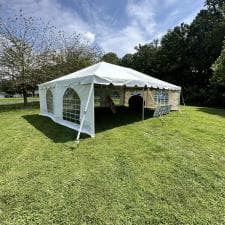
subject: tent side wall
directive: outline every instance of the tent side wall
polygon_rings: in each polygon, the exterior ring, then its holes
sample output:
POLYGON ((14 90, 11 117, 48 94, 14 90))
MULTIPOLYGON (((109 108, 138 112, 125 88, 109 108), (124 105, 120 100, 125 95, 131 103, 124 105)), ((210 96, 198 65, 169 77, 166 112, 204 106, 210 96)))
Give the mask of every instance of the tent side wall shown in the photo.
MULTIPOLYGON (((152 109, 155 108, 154 97, 154 89, 148 88, 144 90, 144 95, 145 107, 148 108, 152 109)), ((142 96, 143 96, 143 89, 139 88, 126 88, 125 91, 125 97, 124 104, 125 106, 129 106, 129 98, 133 95, 131 94, 135 92, 138 93, 142 96)))
POLYGON ((170 90, 169 93, 169 105, 173 106, 171 108, 171 110, 176 111, 178 111, 180 106, 180 95, 181 91, 177 90, 179 91, 174 91, 170 90))
POLYGON ((46 96, 46 90, 44 90, 40 85, 39 88, 39 93, 40 107, 40 114, 42 114, 47 113, 47 109, 46 96))
MULTIPOLYGON (((179 111, 180 101, 180 91, 178 90, 167 90, 168 94, 168 104, 171 105, 171 110, 177 111, 178 109, 179 111)), ((144 93, 145 107, 148 108, 154 109, 156 106, 154 98, 156 90, 161 90, 159 89, 148 88, 146 89, 145 89, 144 93)), ((140 93, 141 97, 143 94, 143 90, 140 88, 126 88, 125 91, 124 105, 127 106, 128 106, 129 99, 134 92, 140 93)))
MULTIPOLYGON (((91 84, 86 84, 84 85, 72 83, 72 84, 67 81, 61 81, 63 82, 52 83, 44 85, 40 85, 39 87, 40 99, 40 115, 46 116, 50 118, 55 122, 62 125, 66 126, 77 131, 79 130, 80 126, 80 124, 63 119, 63 109, 64 111, 63 105, 64 95, 68 88, 73 89, 78 96, 79 96, 80 102, 80 112, 79 121, 81 121, 84 115, 84 111, 87 103, 89 93, 91 88, 91 84), (46 93, 48 89, 52 90, 53 98, 53 104, 54 108, 53 113, 49 113, 47 109, 46 93)), ((94 91, 92 90, 90 101, 88 105, 88 108, 86 113, 84 122, 83 127, 81 131, 83 133, 85 133, 93 137, 95 136, 94 115, 94 91)))

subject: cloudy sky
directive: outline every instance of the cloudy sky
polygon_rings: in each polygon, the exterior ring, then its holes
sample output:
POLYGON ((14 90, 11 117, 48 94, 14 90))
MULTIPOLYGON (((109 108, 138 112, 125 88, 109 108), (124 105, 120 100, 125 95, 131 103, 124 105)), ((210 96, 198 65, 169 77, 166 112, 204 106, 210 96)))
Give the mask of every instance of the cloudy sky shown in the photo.
POLYGON ((190 23, 199 11, 204 6, 204 0, 0 0, 0 13, 3 15, 13 15, 22 9, 25 14, 34 16, 49 21, 57 27, 69 34, 75 32, 81 33, 87 37, 90 42, 96 43, 106 52, 111 51, 116 52, 120 57, 127 53, 134 52, 134 47, 141 43, 149 42, 154 39, 159 38, 169 29, 183 22, 190 23))

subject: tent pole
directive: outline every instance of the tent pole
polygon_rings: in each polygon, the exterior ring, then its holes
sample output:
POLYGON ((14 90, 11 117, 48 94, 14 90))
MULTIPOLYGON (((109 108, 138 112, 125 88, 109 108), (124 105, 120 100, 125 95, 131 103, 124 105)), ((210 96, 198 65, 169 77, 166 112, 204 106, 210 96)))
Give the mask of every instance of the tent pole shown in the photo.
POLYGON ((148 102, 149 98, 149 88, 147 86, 147 92, 146 96, 147 94, 146 100, 146 104, 145 104, 147 109, 148 109, 148 105, 149 101, 148 102))
POLYGON ((142 121, 144 121, 144 108, 145 110, 144 102, 145 104, 144 97, 144 93, 145 87, 143 87, 143 98, 142 111, 142 121))
POLYGON ((78 144, 79 142, 81 131, 83 127, 84 122, 88 108, 92 92, 94 87, 94 83, 92 83, 91 86, 88 97, 84 112, 80 125, 79 131, 78 132, 76 140, 78 144))
POLYGON ((124 86, 123 91, 124 96, 122 97, 124 97, 123 100, 123 106, 125 106, 125 100, 126 90, 126 86, 124 86))

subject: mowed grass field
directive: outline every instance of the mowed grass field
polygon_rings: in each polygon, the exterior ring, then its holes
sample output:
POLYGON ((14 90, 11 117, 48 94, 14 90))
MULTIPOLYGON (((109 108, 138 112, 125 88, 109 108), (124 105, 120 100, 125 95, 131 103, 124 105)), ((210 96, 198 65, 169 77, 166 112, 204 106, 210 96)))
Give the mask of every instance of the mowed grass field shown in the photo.
MULTIPOLYGON (((18 97, 14 98, 0 98, 0 105, 10 104, 19 103, 23 103, 23 98, 21 97, 18 97)), ((29 102, 39 101, 39 98, 37 97, 28 97, 27 101, 28 99, 28 103, 29 102)))
POLYGON ((162 118, 152 118, 147 115, 145 122, 139 121, 140 115, 135 115, 125 111, 114 115, 100 113, 96 119, 96 127, 97 133, 95 138, 89 138, 84 135, 78 147, 74 140, 76 135, 74 131, 56 124, 49 119, 38 115, 38 109, 30 108, 0 112, 0 225, 51 224, 106 224, 119 225, 123 224, 180 225, 220 225, 225 224, 225 109, 221 109, 190 107, 183 107, 180 112, 174 112, 162 118))

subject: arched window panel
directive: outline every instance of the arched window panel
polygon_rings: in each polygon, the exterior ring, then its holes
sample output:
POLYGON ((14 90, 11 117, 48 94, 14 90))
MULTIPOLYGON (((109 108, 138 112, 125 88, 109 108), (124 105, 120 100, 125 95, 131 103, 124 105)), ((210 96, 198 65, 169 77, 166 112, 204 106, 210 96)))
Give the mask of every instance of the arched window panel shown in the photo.
POLYGON ((63 98, 63 119, 65 120, 79 124, 80 124, 80 106, 81 102, 79 97, 77 93, 76 93, 74 89, 70 88, 68 88, 65 92, 63 98))
POLYGON ((154 95, 154 99, 155 105, 159 106, 157 105, 159 105, 163 106, 168 105, 169 98, 168 93, 168 91, 166 90, 156 90, 154 95))
POLYGON ((54 113, 53 102, 53 95, 51 90, 49 88, 46 93, 46 97, 47 109, 48 113, 54 113))

